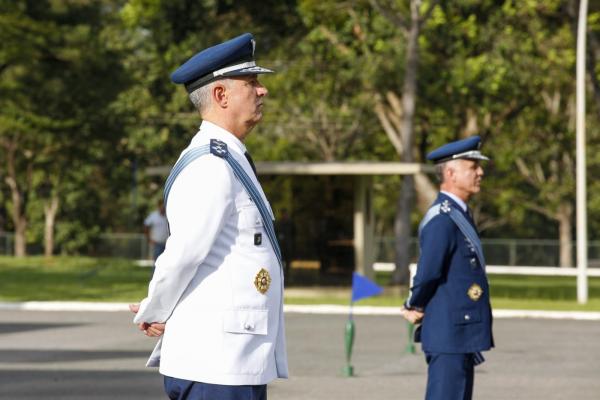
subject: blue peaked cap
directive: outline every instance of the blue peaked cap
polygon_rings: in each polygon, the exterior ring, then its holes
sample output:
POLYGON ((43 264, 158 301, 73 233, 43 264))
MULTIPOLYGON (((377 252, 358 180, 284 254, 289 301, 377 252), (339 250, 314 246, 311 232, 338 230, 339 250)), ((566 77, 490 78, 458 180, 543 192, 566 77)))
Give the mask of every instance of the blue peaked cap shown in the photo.
POLYGON ((218 79, 232 76, 251 75, 257 74, 272 73, 273 71, 256 65, 254 57, 255 41, 252 34, 245 33, 239 36, 220 44, 208 48, 198 53, 192 57, 171 74, 171 80, 177 84, 184 84, 189 94, 196 89, 218 79))
POLYGON ((448 143, 434 150, 427 155, 427 159, 436 163, 440 163, 455 159, 489 160, 489 158, 483 155, 479 150, 481 146, 481 138, 478 136, 473 136, 460 140, 448 143))

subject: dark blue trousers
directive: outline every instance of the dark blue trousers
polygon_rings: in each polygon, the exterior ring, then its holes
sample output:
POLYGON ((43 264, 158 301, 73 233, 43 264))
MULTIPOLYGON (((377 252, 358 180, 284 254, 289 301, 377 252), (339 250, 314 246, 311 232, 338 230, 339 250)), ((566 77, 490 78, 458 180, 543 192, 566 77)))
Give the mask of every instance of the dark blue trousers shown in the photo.
POLYGON ((426 353, 426 359, 428 366, 428 377, 426 395, 425 400, 472 400, 474 377, 474 361, 473 354, 456 354, 426 353))
POLYGON ((247 385, 235 386, 212 384, 191 381, 172 377, 164 376, 164 387, 169 399, 174 400, 267 400, 267 385, 247 385))

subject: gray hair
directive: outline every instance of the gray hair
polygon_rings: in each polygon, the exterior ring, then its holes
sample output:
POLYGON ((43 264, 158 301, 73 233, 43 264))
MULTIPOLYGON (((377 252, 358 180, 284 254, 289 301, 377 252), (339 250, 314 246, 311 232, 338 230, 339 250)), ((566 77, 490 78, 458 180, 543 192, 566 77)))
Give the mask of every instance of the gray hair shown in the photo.
POLYGON ((445 171, 447 167, 448 162, 441 162, 443 163, 436 164, 435 167, 435 174, 437 179, 440 184, 444 183, 445 176, 444 175, 445 171))
POLYGON ((210 107, 212 103, 212 90, 218 82, 228 88, 228 79, 221 79, 200 87, 189 94, 190 100, 198 111, 200 115, 203 115, 210 107))

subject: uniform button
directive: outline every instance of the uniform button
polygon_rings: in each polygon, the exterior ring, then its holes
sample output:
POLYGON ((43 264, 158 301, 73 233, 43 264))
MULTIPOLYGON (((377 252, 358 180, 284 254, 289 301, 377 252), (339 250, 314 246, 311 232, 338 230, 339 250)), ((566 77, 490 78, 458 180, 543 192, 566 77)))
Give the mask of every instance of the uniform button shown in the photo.
POLYGON ((254 326, 248 323, 247 323, 244 325, 244 329, 248 331, 252 331, 254 327, 252 327, 254 326))
POLYGON ((471 265, 475 265, 476 264, 476 260, 475 258, 471 258, 470 261, 471 265))
POLYGON ((464 319, 468 321, 469 319, 470 321, 470 314, 469 316, 468 314, 464 316, 464 319))

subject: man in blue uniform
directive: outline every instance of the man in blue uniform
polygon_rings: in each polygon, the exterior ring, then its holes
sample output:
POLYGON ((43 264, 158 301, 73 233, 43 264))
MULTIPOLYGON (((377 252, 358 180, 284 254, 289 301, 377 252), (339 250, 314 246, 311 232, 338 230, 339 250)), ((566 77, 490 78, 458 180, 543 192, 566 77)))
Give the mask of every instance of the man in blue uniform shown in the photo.
POLYGON ((283 276, 281 252, 275 234, 273 213, 256 175, 253 163, 243 142, 252 129, 262 118, 263 103, 268 91, 258 80, 258 75, 274 71, 257 66, 254 60, 255 41, 251 34, 246 33, 228 41, 201 51, 186 62, 171 75, 173 83, 183 84, 203 121, 198 131, 173 168, 165 186, 164 198, 170 231, 165 250, 156 261, 156 270, 148 289, 148 295, 141 303, 130 307, 136 315, 134 321, 148 336, 162 336, 148 362, 147 366, 159 366, 169 398, 181 400, 266 400, 266 385, 274 379, 288 377, 283 312, 283 276))
POLYGON ((415 333, 415 341, 421 342, 428 366, 426 400, 467 400, 472 398, 475 365, 484 361, 481 352, 493 348, 492 327, 492 316, 489 294, 489 287, 485 271, 485 262, 479 236, 467 204, 471 196, 479 192, 483 173, 480 162, 487 159, 479 150, 481 142, 477 135, 466 139, 446 144, 428 154, 427 159, 436 163, 436 170, 440 183, 440 193, 419 226, 420 256, 410 295, 402 310, 405 318, 413 323, 421 323, 415 333))

